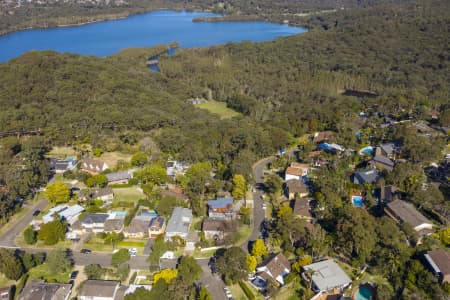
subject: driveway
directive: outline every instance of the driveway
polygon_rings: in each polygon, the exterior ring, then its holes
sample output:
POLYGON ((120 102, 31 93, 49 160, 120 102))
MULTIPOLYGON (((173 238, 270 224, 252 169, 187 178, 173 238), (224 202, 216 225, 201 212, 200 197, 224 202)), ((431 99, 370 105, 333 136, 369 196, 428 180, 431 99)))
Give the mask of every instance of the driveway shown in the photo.
POLYGON ((47 199, 42 199, 31 207, 27 213, 12 227, 7 231, 0 237, 0 247, 16 247, 15 240, 18 235, 30 224, 34 217, 33 215, 34 211, 38 210, 42 211, 47 207, 48 203, 47 199))
POLYGON ((209 266, 208 267, 209 258, 207 259, 198 259, 197 261, 202 268, 203 272, 199 281, 202 287, 206 287, 208 289, 214 300, 227 300, 226 296, 223 289, 225 286, 223 282, 218 275, 213 275, 209 266))

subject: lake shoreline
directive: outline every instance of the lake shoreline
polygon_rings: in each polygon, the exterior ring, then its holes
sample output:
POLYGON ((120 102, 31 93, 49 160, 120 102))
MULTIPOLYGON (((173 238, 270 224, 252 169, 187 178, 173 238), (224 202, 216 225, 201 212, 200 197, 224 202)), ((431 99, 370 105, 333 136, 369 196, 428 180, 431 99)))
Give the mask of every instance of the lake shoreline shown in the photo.
POLYGON ((40 25, 21 28, 21 29, 2 31, 0 33, 0 37, 10 34, 28 30, 49 29, 61 28, 72 27, 76 27, 98 23, 103 22, 120 20, 139 15, 154 12, 167 10, 171 10, 179 12, 183 11, 192 12, 197 12, 212 13, 212 10, 204 10, 186 9, 188 8, 180 9, 167 7, 165 8, 150 9, 145 11, 133 12, 128 12, 120 13, 113 15, 106 15, 92 16, 93 20, 89 21, 82 21, 78 23, 74 23, 66 24, 62 23, 52 26, 44 25, 40 26, 40 25))
MULTIPOLYGON (((81 21, 78 23, 71 23, 67 24, 61 23, 53 26, 43 25, 32 26, 14 30, 2 31, 0 33, 0 37, 10 34, 28 30, 49 29, 72 27, 76 27, 88 25, 103 22, 120 20, 143 14, 167 10, 171 10, 179 12, 184 11, 191 12, 210 13, 214 13, 213 11, 208 9, 202 10, 185 8, 181 9, 167 7, 163 8, 152 9, 138 12, 126 12, 113 15, 108 15, 92 16, 93 20, 87 21, 81 21)), ((224 16, 210 17, 198 17, 193 19, 192 22, 218 23, 221 22, 269 22, 279 24, 286 24, 295 27, 300 27, 308 29, 304 25, 292 22, 285 22, 268 17, 253 15, 222 15, 224 16)))
POLYGON ((83 55, 92 55, 100 57, 110 56, 126 48, 145 48, 176 41, 183 48, 191 48, 206 47, 233 42, 249 41, 256 42, 270 41, 276 38, 306 32, 305 28, 258 20, 252 25, 247 22, 222 22, 212 25, 207 22, 192 22, 197 18, 218 17, 223 16, 212 12, 163 9, 158 9, 150 12, 127 16, 122 16, 112 21, 110 16, 108 20, 84 22, 73 24, 61 24, 56 27, 37 30, 20 31, 0 38, 0 48, 4 49, 0 55, 0 62, 5 62, 31 50, 52 50, 63 53, 68 52, 83 55))

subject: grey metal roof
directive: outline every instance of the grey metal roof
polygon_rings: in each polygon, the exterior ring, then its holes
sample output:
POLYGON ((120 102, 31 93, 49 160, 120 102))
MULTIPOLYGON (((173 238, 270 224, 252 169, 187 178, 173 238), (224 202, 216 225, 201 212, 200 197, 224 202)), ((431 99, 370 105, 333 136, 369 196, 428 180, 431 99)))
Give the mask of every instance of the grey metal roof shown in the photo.
POLYGON ((100 189, 95 192, 94 197, 95 198, 103 197, 104 196, 113 194, 113 189, 110 187, 105 187, 100 189))
POLYGON ((366 183, 374 183, 378 180, 379 176, 379 174, 377 170, 375 169, 367 169, 365 170, 359 171, 354 173, 354 182, 357 183, 361 184, 366 183))
POLYGON ((191 210, 186 208, 180 207, 175 207, 173 211, 172 215, 168 222, 168 224, 166 228, 166 232, 175 232, 188 233, 190 224, 192 221, 192 214, 191 210))
POLYGON ((128 180, 132 178, 133 177, 131 172, 129 171, 120 171, 118 172, 110 173, 106 174, 108 181, 109 182, 124 180, 128 180))
POLYGON ((387 143, 385 143, 380 145, 380 146, 385 153, 389 155, 394 153, 397 147, 395 143, 391 142, 387 143))
POLYGON ((432 224, 430 220, 429 220, 418 211, 412 204, 402 200, 396 200, 387 204, 388 208, 402 221, 407 223, 414 227, 418 226, 425 223, 432 224))
POLYGON ((311 275, 312 280, 315 285, 319 290, 324 291, 330 290, 334 288, 345 286, 351 283, 352 281, 349 277, 339 266, 335 261, 330 259, 331 260, 327 260, 311 264, 303 267, 305 271, 306 270, 311 270, 315 272, 311 275))
POLYGON ((425 255, 425 257, 432 267, 436 273, 443 273, 441 274, 446 275, 450 274, 450 252, 448 252, 442 249, 438 249, 436 250, 428 251, 425 255))
POLYGON ((116 281, 98 280, 87 280, 84 284, 82 289, 81 296, 88 297, 94 297, 113 298, 115 294, 117 289, 119 288, 120 282, 116 281))
POLYGON ((41 280, 33 280, 25 286, 25 287, 18 298, 20 300, 35 300, 37 299, 42 300, 65 299, 70 293, 72 288, 72 284, 48 283, 41 280))
POLYGON ((384 156, 380 155, 376 155, 372 160, 376 163, 380 163, 390 167, 392 167, 394 166, 394 162, 390 159, 384 156))
POLYGON ((82 221, 83 224, 90 224, 99 223, 103 223, 108 219, 109 215, 110 214, 100 213, 93 213, 85 215, 82 221))

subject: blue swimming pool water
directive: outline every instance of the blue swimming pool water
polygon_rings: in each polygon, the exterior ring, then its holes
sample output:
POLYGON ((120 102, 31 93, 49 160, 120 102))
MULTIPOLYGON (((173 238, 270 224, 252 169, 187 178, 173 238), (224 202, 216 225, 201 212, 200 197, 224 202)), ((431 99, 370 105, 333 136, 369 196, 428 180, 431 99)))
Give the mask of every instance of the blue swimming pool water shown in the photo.
POLYGON ((352 196, 352 202, 355 207, 363 207, 363 197, 359 196, 352 196))
POLYGON ((117 217, 126 217, 127 213, 126 211, 116 211, 114 212, 117 217))
POLYGON ((372 297, 372 291, 370 288, 366 287, 362 287, 358 289, 358 290, 355 294, 354 300, 370 300, 372 297))
POLYGON ((369 155, 373 155, 374 153, 374 148, 372 146, 368 146, 368 147, 363 148, 360 150, 360 154, 362 155, 364 154, 369 155))

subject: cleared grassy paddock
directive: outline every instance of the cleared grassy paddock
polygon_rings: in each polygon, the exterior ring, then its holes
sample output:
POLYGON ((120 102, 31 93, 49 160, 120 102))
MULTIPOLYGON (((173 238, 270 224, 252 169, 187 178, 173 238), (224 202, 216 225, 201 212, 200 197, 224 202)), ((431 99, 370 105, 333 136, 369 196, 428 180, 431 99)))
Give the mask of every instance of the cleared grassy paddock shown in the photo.
POLYGON ((232 118, 238 116, 242 115, 241 114, 231 109, 226 106, 226 103, 212 100, 209 101, 205 103, 196 105, 199 109, 204 109, 212 113, 219 115, 221 119, 225 119, 232 118))

